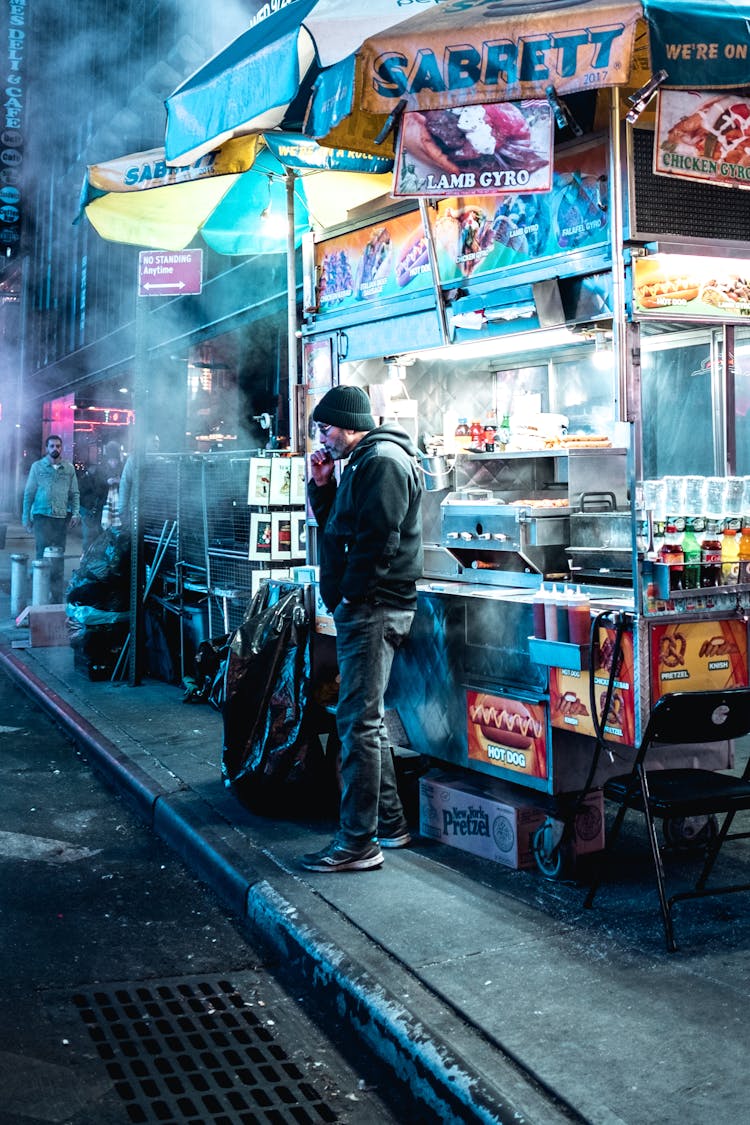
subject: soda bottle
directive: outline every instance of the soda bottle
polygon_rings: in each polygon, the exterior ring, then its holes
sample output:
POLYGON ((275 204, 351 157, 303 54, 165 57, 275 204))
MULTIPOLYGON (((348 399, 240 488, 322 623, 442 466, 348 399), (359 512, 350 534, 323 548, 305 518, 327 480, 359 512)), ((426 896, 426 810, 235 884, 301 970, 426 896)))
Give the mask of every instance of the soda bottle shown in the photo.
POLYGON ((707 524, 706 535, 701 546, 701 588, 719 586, 721 582, 721 560, 722 544, 719 535, 718 521, 710 520, 707 524))
MULTIPOLYGON (((684 575, 685 589, 697 589, 700 585, 701 543, 696 533, 699 521, 695 518, 688 518, 686 522, 686 530, 682 542, 682 546, 684 558, 684 575)), ((702 520, 700 524, 702 529, 702 520)))
POLYGON ((497 439, 502 449, 505 449, 510 442, 510 421, 509 416, 506 412, 503 416, 499 430, 498 429, 497 439))
POLYGON ((476 420, 471 422, 470 431, 470 445, 473 450, 482 450, 484 446, 484 428, 478 420, 476 420))
POLYGON ((660 561, 669 567, 669 591, 684 589, 685 580, 684 569, 684 554, 681 542, 676 527, 670 522, 665 529, 665 538, 660 550, 660 561))
POLYGON ((750 583, 750 522, 743 525, 741 531, 738 554, 739 568, 738 581, 743 584, 750 583))
POLYGON ((739 537, 736 527, 726 526, 722 538, 722 550, 721 554, 722 560, 722 576, 721 581, 722 585, 736 585, 739 580, 739 537))

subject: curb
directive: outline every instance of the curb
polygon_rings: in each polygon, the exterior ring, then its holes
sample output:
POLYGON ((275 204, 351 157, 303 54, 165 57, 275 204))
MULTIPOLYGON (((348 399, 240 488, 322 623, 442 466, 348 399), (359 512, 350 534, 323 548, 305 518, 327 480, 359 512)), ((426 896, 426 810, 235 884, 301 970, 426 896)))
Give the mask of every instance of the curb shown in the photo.
POLYGON ((367 938, 356 926, 327 905, 302 881, 259 854, 257 867, 235 848, 230 824, 223 833, 205 801, 186 787, 171 793, 120 750, 9 650, 0 646, 0 666, 91 757, 91 762, 141 817, 216 894, 224 906, 246 926, 251 937, 278 956, 280 974, 293 986, 303 985, 338 1020, 346 1020, 362 1043, 403 1083, 408 1096, 444 1125, 477 1122, 486 1125, 554 1125, 586 1121, 478 1029, 470 1026, 409 969, 367 938), (398 997, 407 996, 411 1006, 407 1009, 398 997))

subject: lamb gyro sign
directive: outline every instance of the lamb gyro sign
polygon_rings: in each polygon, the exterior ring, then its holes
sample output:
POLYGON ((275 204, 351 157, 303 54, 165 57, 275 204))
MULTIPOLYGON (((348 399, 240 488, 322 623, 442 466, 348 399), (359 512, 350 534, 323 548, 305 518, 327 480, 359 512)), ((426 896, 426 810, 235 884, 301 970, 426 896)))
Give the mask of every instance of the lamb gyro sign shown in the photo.
POLYGON ((545 100, 529 100, 521 102, 478 105, 404 113, 394 171, 393 196, 447 197, 462 191, 473 194, 540 193, 551 191, 553 172, 553 116, 550 104, 545 100))

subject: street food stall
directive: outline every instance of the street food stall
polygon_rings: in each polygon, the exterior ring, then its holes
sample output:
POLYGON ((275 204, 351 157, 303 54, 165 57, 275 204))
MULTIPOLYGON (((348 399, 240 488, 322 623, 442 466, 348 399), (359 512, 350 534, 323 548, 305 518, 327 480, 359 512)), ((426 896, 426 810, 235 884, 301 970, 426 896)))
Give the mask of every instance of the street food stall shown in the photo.
MULTIPOLYGON (((750 256, 750 195, 737 187, 748 166, 750 99, 676 90, 658 96, 656 111, 629 122, 616 91, 606 92, 608 110, 602 114, 602 94, 568 98, 543 190, 533 189, 534 170, 517 191, 475 191, 479 174, 460 192, 435 192, 436 176, 414 161, 395 168, 410 189, 309 242, 305 267, 302 418, 310 418, 317 398, 335 381, 365 385, 379 418, 399 421, 416 439, 424 476, 424 571, 415 626, 394 670, 390 698, 413 749, 479 786, 501 783, 525 792, 562 819, 628 759, 655 701, 666 692, 748 685, 747 614, 750 598, 750 256), (707 123, 723 137, 732 122, 734 147, 701 159, 686 157, 707 123), (573 113, 585 127, 570 128, 573 113)), ((535 861, 546 873, 560 873, 560 833, 536 833, 535 861)), ((717 746, 686 750, 680 763, 727 768, 733 748, 717 746)), ((522 105, 530 137, 548 121, 540 103, 522 105)), ((309 425, 303 439, 313 449, 315 428, 309 425)), ((318 632, 332 630, 322 615, 318 632)))

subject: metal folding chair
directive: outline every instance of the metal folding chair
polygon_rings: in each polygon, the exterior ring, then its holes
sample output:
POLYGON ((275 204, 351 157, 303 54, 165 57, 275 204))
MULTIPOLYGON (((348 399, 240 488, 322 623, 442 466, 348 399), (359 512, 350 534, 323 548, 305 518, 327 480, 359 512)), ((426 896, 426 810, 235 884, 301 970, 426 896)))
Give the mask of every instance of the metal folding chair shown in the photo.
POLYGON ((750 832, 729 832, 737 811, 750 808, 750 757, 742 775, 699 768, 648 769, 648 752, 655 743, 676 746, 723 741, 742 737, 750 733, 750 688, 726 690, 668 694, 659 699, 652 711, 630 773, 609 779, 603 786, 604 797, 620 805, 584 904, 591 907, 598 888, 609 866, 615 844, 627 810, 631 809, 644 815, 654 866, 667 946, 670 952, 676 951, 671 910, 676 902, 750 889, 750 882, 707 888, 706 883, 726 839, 750 838, 750 832), (694 888, 667 896, 662 850, 656 834, 655 819, 663 818, 665 831, 681 819, 707 817, 707 847, 705 861, 694 888), (722 814, 724 818, 718 830, 716 817, 722 814))

